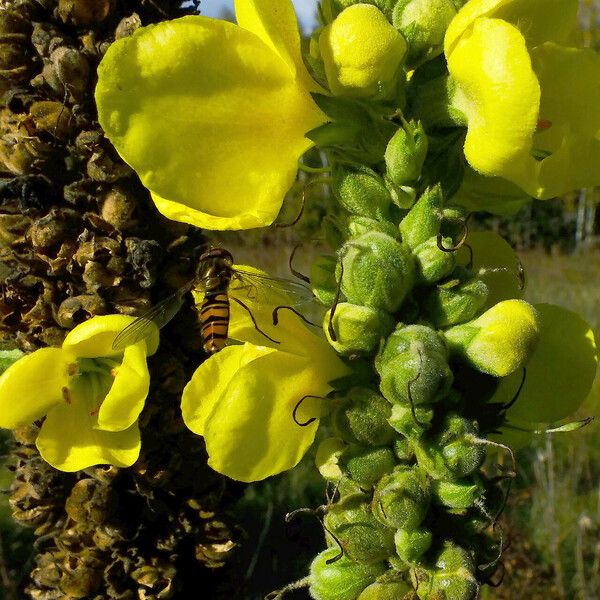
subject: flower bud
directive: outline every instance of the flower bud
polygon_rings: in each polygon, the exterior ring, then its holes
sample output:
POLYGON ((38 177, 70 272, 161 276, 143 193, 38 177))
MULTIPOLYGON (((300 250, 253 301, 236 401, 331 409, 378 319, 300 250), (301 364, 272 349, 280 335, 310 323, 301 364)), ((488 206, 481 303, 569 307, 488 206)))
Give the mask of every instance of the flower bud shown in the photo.
POLYGON ((452 354, 484 373, 497 377, 504 377, 524 366, 534 351, 540 331, 538 314, 534 307, 524 301, 512 299, 500 302, 473 321, 453 327, 444 333, 452 354))
POLYGON ((383 310, 392 313, 399 309, 403 301, 414 285, 415 273, 414 259, 409 252, 408 248, 392 237, 381 232, 371 232, 352 239, 343 247, 342 262, 343 266, 342 291, 350 303, 383 310))
POLYGON ((339 553, 338 547, 332 547, 320 553, 313 561, 310 568, 310 595, 316 600, 355 600, 360 593, 380 575, 386 570, 385 563, 357 563, 343 555, 339 560, 335 560, 339 553))
POLYGON ((413 530, 398 529, 394 538, 397 555, 404 561, 409 564, 414 564, 425 554, 432 544, 433 536, 431 531, 425 528, 420 527, 413 530))
POLYGON ((422 302, 422 315, 437 328, 445 328, 469 321, 475 317, 480 310, 484 307, 489 295, 489 288, 482 280, 475 278, 463 280, 454 279, 431 289, 422 302))
POLYGON ((329 255, 320 255, 313 261, 310 271, 310 284, 312 292, 320 303, 324 305, 330 306, 334 303, 337 287, 337 283, 335 273, 337 262, 336 257, 329 255))
POLYGON ((349 558, 360 563, 377 563, 384 560, 394 553, 394 534, 392 530, 384 526, 374 517, 365 501, 367 497, 363 494, 356 494, 344 498, 336 504, 331 507, 324 520, 325 527, 337 538, 349 558))
POLYGON ((438 555, 433 569, 419 569, 416 574, 419 581, 419 585, 416 591, 420 600, 438 600, 442 599, 463 600, 472 600, 477 597, 479 586, 474 576, 475 567, 468 553, 463 549, 451 542, 446 542, 438 555))
POLYGON ((410 122, 401 126, 388 143, 385 154, 386 169, 387 175, 394 184, 399 186, 411 184, 419 179, 428 149, 428 140, 422 125, 418 123, 410 122))
POLYGON ((456 481, 441 481, 437 480, 432 482, 432 488, 434 500, 437 503, 454 510, 465 510, 473 506, 476 501, 482 496, 483 492, 480 486, 471 479, 465 479, 456 481))
POLYGON ((402 237, 402 241, 414 250, 420 244, 437 235, 440 231, 443 214, 443 197, 441 188, 438 186, 426 190, 403 219, 400 224, 400 230, 402 237))
POLYGON ((332 340, 329 333, 330 311, 325 315, 323 326, 328 340, 337 352, 344 355, 367 354, 374 352, 378 347, 381 341, 393 330, 394 324, 393 317, 384 311, 348 303, 339 303, 336 308, 332 323, 336 336, 336 341, 332 340))
POLYGON ((348 393, 331 417, 332 424, 341 437, 349 442, 372 446, 382 446, 390 444, 396 436, 394 431, 387 420, 391 412, 391 408, 387 400, 374 391, 366 388, 353 388, 348 393))
POLYGON ((335 437, 331 437, 324 440, 320 443, 317 449, 315 460, 316 465, 322 477, 328 481, 338 482, 343 476, 343 472, 339 464, 340 458, 347 445, 343 440, 335 437))
POLYGON ((403 581, 394 581, 390 582, 383 581, 379 582, 376 582, 367 587, 360 595, 357 600, 399 600, 404 598, 408 593, 412 591, 412 587, 407 583, 403 581))
POLYGON ((430 423, 434 415, 433 409, 428 405, 424 405, 415 407, 414 416, 410 406, 399 404, 394 404, 392 408, 392 413, 389 419, 390 425, 399 433, 409 439, 417 439, 423 435, 425 431, 424 426, 430 423))
POLYGON ((371 232, 379 232, 395 239, 399 240, 400 236, 397 225, 390 221, 379 221, 368 217, 360 216, 351 216, 346 222, 347 237, 352 238, 356 238, 371 232))
POLYGON ((354 168, 338 168, 334 171, 333 190, 341 206, 351 214, 366 217, 377 220, 384 221, 389 220, 389 212, 392 200, 391 196, 384 183, 383 179, 374 171, 366 167, 361 166, 354 168))
POLYGON ((430 435, 422 439, 414 446, 420 466, 427 471, 430 476, 437 479, 452 480, 459 479, 468 475, 479 469, 485 458, 485 447, 477 439, 478 431, 474 423, 456 414, 449 414, 445 418, 440 431, 431 438, 430 435))
POLYGON ((322 30, 319 40, 319 48, 324 62, 325 70, 330 89, 334 95, 364 98, 388 98, 394 96, 401 66, 407 50, 407 45, 403 37, 387 20, 383 13, 375 6, 364 4, 355 4, 342 11, 333 22, 322 30))
MULTIPOLYGON (((407 462, 411 461, 414 456, 414 452, 410 443, 408 439, 403 437, 397 437, 394 441, 394 452, 397 458, 402 462, 407 462)), ((394 405, 399 407, 401 405, 394 405)))
POLYGON ((409 65, 415 65, 424 60, 436 56, 442 52, 445 33, 450 22, 456 14, 456 8, 451 0, 399 0, 396 4, 393 11, 393 25, 402 33, 409 45, 408 59, 409 65))
POLYGON ((430 500, 430 485, 427 478, 420 469, 413 467, 398 467, 394 472, 382 478, 376 487, 373 499, 373 513, 384 525, 397 529, 415 530, 420 525, 428 512, 430 500))
POLYGON ((381 378, 380 388, 387 400, 394 404, 415 405, 428 404, 438 401, 446 395, 452 383, 452 374, 447 359, 447 350, 440 336, 431 328, 421 325, 413 325, 405 326, 400 324, 388 339, 376 358, 375 367, 381 378))
MULTIPOLYGON (((417 264, 417 284, 432 284, 442 279, 450 274, 454 269, 456 265, 456 260, 455 253, 444 251, 439 248, 437 238, 432 238, 420 244, 414 249, 414 253, 417 264)), ((443 242, 445 246, 451 246, 452 240, 444 239, 443 242)))
POLYGON ((356 445, 352 445, 347 447, 341 455, 339 461, 340 465, 353 481, 366 488, 372 487, 375 483, 385 475, 393 470, 396 465, 396 460, 393 451, 387 447, 366 448, 356 445))

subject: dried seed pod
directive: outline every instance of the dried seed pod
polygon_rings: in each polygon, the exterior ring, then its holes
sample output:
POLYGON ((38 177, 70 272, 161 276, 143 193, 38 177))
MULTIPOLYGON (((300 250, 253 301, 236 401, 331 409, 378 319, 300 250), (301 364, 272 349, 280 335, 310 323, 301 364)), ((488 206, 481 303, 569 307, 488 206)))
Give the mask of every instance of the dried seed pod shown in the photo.
POLYGON ((76 26, 84 26, 103 21, 108 16, 112 9, 113 3, 109 0, 59 0, 58 7, 58 13, 60 17, 65 23, 69 22, 76 26))
POLYGON ((116 229, 123 230, 133 223, 133 215, 137 205, 134 195, 123 188, 119 187, 113 187, 106 193, 101 202, 101 215, 103 219, 109 223, 116 229))
POLYGON ((63 141, 68 138, 71 128, 71 110, 62 103, 51 101, 40 101, 32 104, 29 110, 29 123, 33 126, 35 133, 41 131, 47 133, 56 138, 63 141))
POLYGON ((78 101, 85 95, 90 74, 89 64, 86 59, 79 51, 74 48, 66 46, 60 46, 52 51, 49 58, 42 71, 42 76, 44 81, 58 97, 63 97, 67 92, 73 101, 78 101))
POLYGON ((32 25, 25 17, 14 10, 4 10, 0 14, 0 92, 4 93, 11 87, 25 82, 30 74, 32 65, 29 41, 32 29, 32 25))
POLYGON ((137 13, 133 13, 133 14, 129 16, 122 19, 119 23, 115 31, 115 39, 118 39, 132 35, 138 28, 142 26, 141 19, 137 13))
POLYGON ((102 150, 93 154, 90 158, 87 164, 87 175, 93 180, 98 182, 113 183, 121 179, 131 176, 132 172, 131 168, 119 159, 111 156, 108 152, 102 150))
POLYGON ((57 323, 63 327, 70 329, 93 316, 106 314, 108 309, 104 300, 96 294, 85 294, 68 298, 61 303, 58 309, 57 316, 57 323))

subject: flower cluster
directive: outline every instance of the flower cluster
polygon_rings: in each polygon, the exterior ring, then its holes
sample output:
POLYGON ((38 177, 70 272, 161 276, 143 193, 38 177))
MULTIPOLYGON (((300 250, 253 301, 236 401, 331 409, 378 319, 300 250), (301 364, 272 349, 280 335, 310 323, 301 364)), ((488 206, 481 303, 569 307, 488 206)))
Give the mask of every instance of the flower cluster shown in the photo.
MULTIPOLYGON (((313 442, 320 418, 326 416, 331 434, 317 449, 317 468, 338 492, 323 516, 330 547, 314 559, 308 580, 316 600, 402 598, 472 600, 497 571, 503 546, 493 527, 505 503, 507 474, 493 475, 483 469, 488 447, 508 449, 507 441, 573 415, 586 397, 599 361, 592 331, 581 318, 565 308, 523 301, 525 278, 515 253, 496 233, 468 231, 469 210, 510 213, 532 198, 542 199, 599 182, 598 118, 592 103, 600 84, 600 59, 594 51, 572 47, 577 0, 370 0, 321 0, 320 23, 305 56, 290 0, 235 0, 237 25, 196 15, 143 28, 111 45, 100 66, 96 97, 101 125, 123 158, 136 170, 163 215, 207 229, 245 229, 272 224, 294 180, 303 154, 314 145, 323 153, 336 206, 322 225, 331 252, 314 261, 309 279, 314 296, 326 309, 322 331, 307 325, 285 296, 261 293, 247 299, 248 307, 231 306, 230 346, 202 363, 183 392, 182 411, 187 427, 205 438, 211 467, 239 481, 255 481, 294 467, 313 442)), ((44 458, 59 468, 72 471, 97 462, 131 465, 140 449, 136 421, 149 389, 145 357, 157 347, 154 336, 115 353, 110 345, 125 317, 101 317, 74 328, 61 349, 43 349, 16 362, 0 379, 1 426, 10 427, 46 416, 37 444, 44 458)))

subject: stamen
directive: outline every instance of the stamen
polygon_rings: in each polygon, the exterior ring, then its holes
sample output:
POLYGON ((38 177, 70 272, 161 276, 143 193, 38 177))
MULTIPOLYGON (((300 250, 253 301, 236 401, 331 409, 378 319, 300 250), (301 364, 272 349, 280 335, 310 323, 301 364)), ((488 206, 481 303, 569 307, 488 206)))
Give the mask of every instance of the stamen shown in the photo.
POLYGON ((71 405, 72 403, 72 399, 70 393, 70 391, 68 387, 63 387, 61 391, 62 393, 63 400, 64 400, 66 404, 71 405))
POLYGON ((78 367, 77 363, 70 363, 67 368, 67 372, 68 376, 72 377, 76 375, 78 372, 78 367))
POLYGON ((536 132, 539 132, 547 130, 552 127, 553 124, 552 121, 544 119, 539 119, 537 123, 536 132))
POLYGON ((118 375, 119 371, 119 368, 117 367, 110 369, 110 375, 114 378, 118 375))

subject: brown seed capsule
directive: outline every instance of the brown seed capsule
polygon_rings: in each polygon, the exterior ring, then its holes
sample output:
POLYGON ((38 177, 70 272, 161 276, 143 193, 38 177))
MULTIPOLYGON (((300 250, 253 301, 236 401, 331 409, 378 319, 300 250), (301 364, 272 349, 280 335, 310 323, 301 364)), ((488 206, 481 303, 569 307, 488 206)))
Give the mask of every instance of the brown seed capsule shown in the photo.
POLYGON ((107 306, 103 299, 96 294, 86 294, 68 298, 61 303, 58 309, 56 318, 59 325, 68 329, 70 329, 94 316, 106 314, 107 310, 107 306))
POLYGON ((32 64, 30 55, 29 38, 31 31, 31 23, 16 11, 4 9, 0 14, 0 92, 4 92, 12 86, 26 81, 29 76, 32 64))
POLYGON ((102 150, 92 155, 87 164, 87 174, 93 180, 99 182, 113 183, 120 179, 130 176, 133 172, 130 167, 118 159, 114 159, 106 152, 102 150))
POLYGON ((63 22, 70 22, 77 26, 84 26, 103 21, 108 15, 112 8, 112 2, 109 0, 59 0, 58 9, 58 13, 63 22))
POLYGON ((54 101, 40 101, 32 104, 29 110, 29 117, 26 122, 34 127, 34 132, 39 131, 45 132, 58 139, 63 140, 68 138, 72 126, 71 111, 64 104, 54 101))
POLYGON ((132 223, 132 216, 137 205, 136 199, 133 195, 118 187, 114 187, 103 197, 101 208, 101 215, 103 219, 112 225, 116 229, 122 230, 132 223))
POLYGON ((118 39, 132 35, 138 28, 142 26, 141 19, 137 13, 134 13, 128 17, 123 18, 118 25, 115 31, 115 38, 118 39))
POLYGON ((67 92, 72 100, 76 101, 81 99, 85 94, 87 90, 87 85, 90 73, 89 65, 85 57, 79 51, 74 48, 64 46, 60 46, 52 51, 48 63, 44 65, 42 72, 42 77, 45 82, 59 97, 63 97, 67 92))

